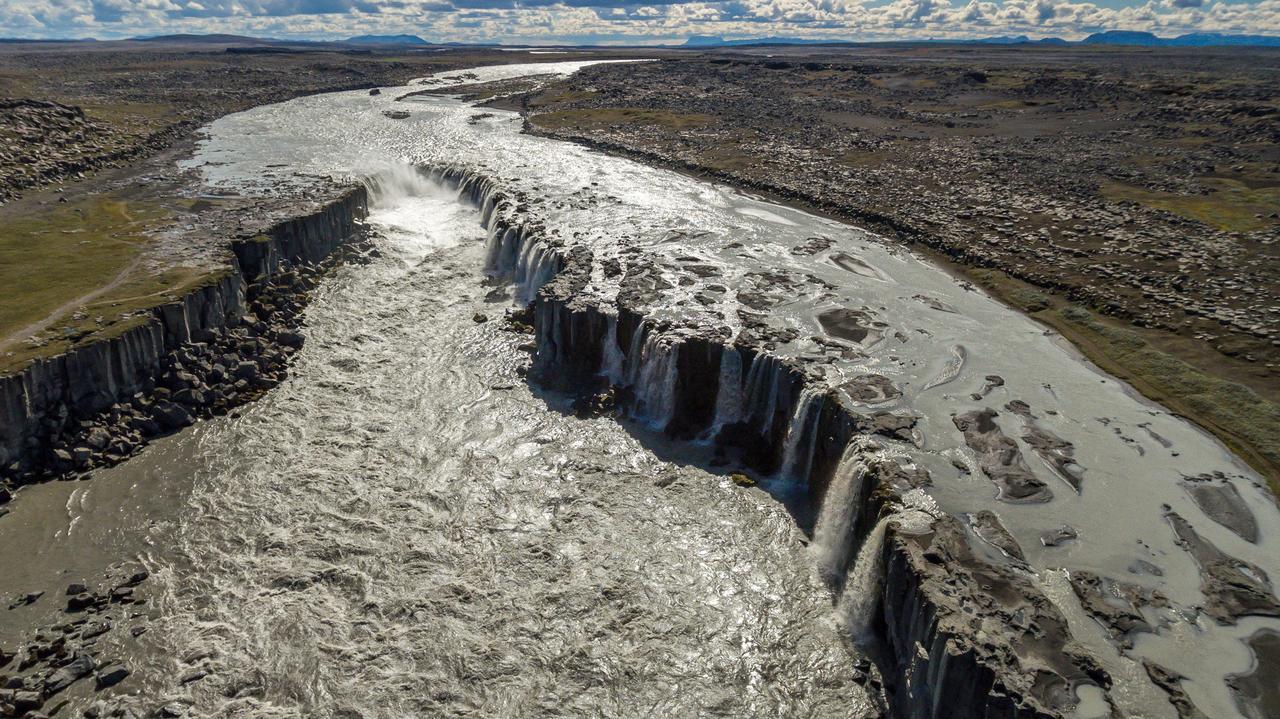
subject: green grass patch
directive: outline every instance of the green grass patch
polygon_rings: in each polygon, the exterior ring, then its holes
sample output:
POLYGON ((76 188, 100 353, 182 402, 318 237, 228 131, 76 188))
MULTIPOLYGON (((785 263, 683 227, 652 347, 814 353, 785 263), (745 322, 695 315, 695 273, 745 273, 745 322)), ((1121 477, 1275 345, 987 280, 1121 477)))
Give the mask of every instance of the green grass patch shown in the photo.
POLYGON ((531 121, 540 126, 549 129, 557 129, 595 127, 614 125, 654 125, 679 130, 706 126, 714 123, 715 119, 709 115, 692 113, 683 113, 635 108, 595 108, 563 110, 531 115, 531 121))
POLYGON ((156 209, 94 196, 82 202, 51 205, 47 212, 28 214, 6 221, 0 235, 0 286, 5 288, 5 301, 0 304, 0 336, 5 336, 43 318, 59 306, 110 282, 133 261, 148 240, 142 231, 149 221, 155 219, 156 209))
POLYGON ((543 107, 557 104, 575 102, 590 100, 600 94, 598 91, 590 90, 567 90, 552 94, 547 94, 533 98, 530 102, 530 107, 543 107))
POLYGON ((1101 193, 1107 200, 1132 202, 1151 208, 1163 210, 1228 232, 1248 232, 1276 224, 1268 215, 1280 210, 1280 187, 1265 187, 1254 189, 1236 180, 1215 177, 1201 179, 1200 183, 1211 188, 1209 195, 1185 195, 1147 190, 1129 185, 1112 182, 1102 184, 1101 193))

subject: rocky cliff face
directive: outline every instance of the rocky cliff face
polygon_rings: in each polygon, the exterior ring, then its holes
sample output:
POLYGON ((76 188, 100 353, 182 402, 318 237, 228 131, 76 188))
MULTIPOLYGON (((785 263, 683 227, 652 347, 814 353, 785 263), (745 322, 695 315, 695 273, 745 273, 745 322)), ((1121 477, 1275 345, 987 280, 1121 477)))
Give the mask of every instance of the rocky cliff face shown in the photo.
POLYGON ((295 270, 305 275, 356 234, 367 211, 367 196, 363 187, 347 190, 313 213, 273 225, 256 237, 232 242, 232 259, 225 271, 114 336, 94 341, 59 355, 35 361, 20 372, 0 378, 0 478, 13 485, 52 474, 117 461, 139 448, 149 436, 187 424, 194 416, 228 407, 262 389, 264 372, 278 371, 286 353, 301 341, 287 326, 301 308, 296 299, 308 286, 295 270))
POLYGON ((594 268, 590 249, 542 233, 540 223, 490 178, 455 169, 433 170, 434 177, 458 187, 480 208, 488 234, 487 273, 516 282, 516 297, 531 299, 536 352, 531 374, 540 382, 592 398, 585 407, 614 408, 675 438, 708 440, 736 453, 761 474, 782 473, 806 486, 814 506, 823 508, 814 531, 824 564, 850 635, 876 652, 891 713, 897 717, 1054 717, 1070 715, 1077 702, 1076 688, 1086 684, 1107 690, 1110 680, 1072 640, 1065 620, 1015 557, 978 556, 969 545, 965 520, 939 511, 921 490, 929 481, 927 473, 868 452, 865 438, 910 436, 916 417, 863 410, 847 401, 848 395, 890 393, 893 386, 866 379, 842 392, 817 387, 801 361, 772 355, 766 328, 750 328, 731 339, 727 331, 650 318, 645 309, 656 296, 655 278, 643 269, 624 275, 617 297, 607 301, 586 291, 594 268))

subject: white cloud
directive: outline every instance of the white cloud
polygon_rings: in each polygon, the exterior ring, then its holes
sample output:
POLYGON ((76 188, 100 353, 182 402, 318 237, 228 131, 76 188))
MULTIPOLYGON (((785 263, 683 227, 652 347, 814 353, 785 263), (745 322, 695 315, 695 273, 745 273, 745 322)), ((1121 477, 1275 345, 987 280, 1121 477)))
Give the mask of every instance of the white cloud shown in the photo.
POLYGON ((739 37, 783 36, 853 40, 966 37, 1013 34, 1075 38, 1102 29, 1146 30, 1164 35, 1201 31, 1280 35, 1280 0, 1260 0, 1246 3, 1221 0, 1141 0, 1125 7, 1104 7, 1085 0, 797 0, 727 0, 723 2, 685 2, 666 0, 632 3, 627 0, 0 0, 0 36, 51 37, 86 36, 113 38, 168 32, 228 32, 267 36, 330 39, 369 33, 409 33, 440 41, 559 42, 582 40, 601 42, 680 41, 693 34, 739 37))

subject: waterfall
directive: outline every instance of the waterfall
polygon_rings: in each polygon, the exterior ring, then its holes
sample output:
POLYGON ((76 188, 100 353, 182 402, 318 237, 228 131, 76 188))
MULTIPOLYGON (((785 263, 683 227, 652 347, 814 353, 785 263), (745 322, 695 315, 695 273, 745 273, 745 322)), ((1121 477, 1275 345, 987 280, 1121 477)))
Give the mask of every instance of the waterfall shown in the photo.
POLYGON ((895 518, 890 514, 880 519, 874 529, 864 540, 837 604, 837 619, 845 633, 857 644, 861 644, 871 638, 876 610, 880 603, 884 580, 884 557, 883 544, 888 523, 895 518))
POLYGON ((555 255, 540 240, 526 244, 515 269, 515 283, 517 287, 516 300, 524 305, 532 301, 541 287, 551 280, 557 270, 555 255))
POLYGON ((608 327, 602 349, 602 369, 601 374, 607 378, 611 384, 621 384, 624 379, 624 370, 625 358, 618 345, 617 327, 619 319, 617 315, 608 315, 607 320, 608 327))
POLYGON ((362 177, 361 182, 366 188, 372 205, 377 208, 394 207, 406 198, 419 197, 442 192, 444 188, 440 184, 413 165, 402 162, 392 162, 362 177))
POLYGON ((853 545, 860 505, 859 501, 868 469, 861 451, 851 444, 845 451, 826 490, 815 526, 812 548, 815 554, 820 574, 829 585, 838 586, 843 581, 848 564, 850 551, 853 545))
POLYGON ((675 389, 677 374, 676 352, 655 332, 645 337, 638 361, 638 377, 632 384, 637 401, 634 414, 646 419, 651 426, 661 429, 669 422, 674 411, 675 389))
MULTIPOLYGON (((770 437, 772 434, 773 426, 777 409, 778 395, 779 390, 777 372, 775 371, 767 374, 761 373, 769 384, 768 400, 766 405, 763 428, 763 437, 770 437)), ((771 356, 769 364, 771 368, 777 363, 771 356)))
POLYGON ((821 394, 816 390, 803 388, 785 438, 783 459, 779 469, 781 476, 802 482, 807 479, 809 467, 817 436, 816 427, 810 432, 811 419, 816 426, 816 410, 821 409, 821 394))
POLYGON ((648 326, 641 324, 633 333, 629 349, 626 355, 627 364, 626 379, 626 386, 635 387, 639 380, 643 359, 643 348, 649 334, 648 326))
POLYGON ((742 356, 737 348, 727 347, 721 353, 719 385, 714 419, 707 435, 714 437, 724 425, 740 421, 743 416, 742 356))
POLYGON ((757 354, 754 357, 748 373, 744 400, 745 406, 739 419, 745 420, 763 413, 763 409, 759 406, 768 397, 763 385, 770 380, 772 375, 768 370, 772 363, 769 355, 757 354))

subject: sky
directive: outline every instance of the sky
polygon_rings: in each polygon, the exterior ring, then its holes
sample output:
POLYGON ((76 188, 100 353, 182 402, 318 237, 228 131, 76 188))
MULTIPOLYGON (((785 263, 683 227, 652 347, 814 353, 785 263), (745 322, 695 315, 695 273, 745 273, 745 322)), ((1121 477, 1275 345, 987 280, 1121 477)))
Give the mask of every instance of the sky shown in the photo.
POLYGON ((691 34, 732 38, 786 37, 859 41, 966 38, 1002 35, 1054 36, 1072 40, 1103 29, 1142 30, 1165 36, 1194 31, 1280 35, 1280 0, 726 0, 719 2, 691 0, 0 0, 0 37, 53 38, 89 37, 112 39, 168 33, 229 33, 278 38, 333 40, 361 34, 414 34, 432 42, 499 42, 511 44, 626 44, 683 43, 691 34))

